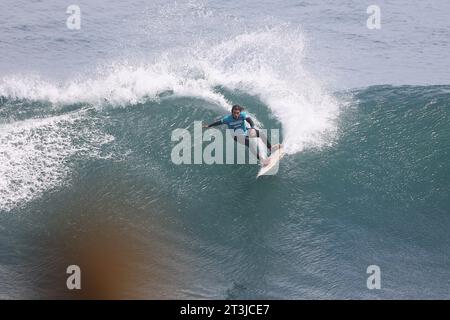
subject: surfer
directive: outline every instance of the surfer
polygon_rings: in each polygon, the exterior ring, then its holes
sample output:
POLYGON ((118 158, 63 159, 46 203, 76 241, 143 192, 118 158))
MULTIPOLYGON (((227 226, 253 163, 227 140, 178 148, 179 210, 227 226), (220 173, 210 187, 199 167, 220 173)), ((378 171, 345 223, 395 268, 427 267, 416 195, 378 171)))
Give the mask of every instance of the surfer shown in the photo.
MULTIPOLYGON (((244 143, 246 147, 249 147, 250 142, 249 139, 251 137, 257 137, 261 139, 265 142, 267 149, 271 152, 279 148, 279 145, 275 145, 272 147, 266 136, 261 132, 254 127, 254 123, 252 119, 243 111, 244 109, 239 105, 234 105, 231 110, 231 115, 224 116, 223 118, 211 124, 207 125, 203 125, 204 128, 207 128, 220 125, 225 124, 234 131, 234 140, 238 142, 238 136, 244 137, 244 143), (245 123, 246 120, 250 124, 250 128, 248 129, 245 123)), ((263 166, 269 165, 269 159, 260 156, 259 151, 256 156, 258 160, 260 160, 263 166)))

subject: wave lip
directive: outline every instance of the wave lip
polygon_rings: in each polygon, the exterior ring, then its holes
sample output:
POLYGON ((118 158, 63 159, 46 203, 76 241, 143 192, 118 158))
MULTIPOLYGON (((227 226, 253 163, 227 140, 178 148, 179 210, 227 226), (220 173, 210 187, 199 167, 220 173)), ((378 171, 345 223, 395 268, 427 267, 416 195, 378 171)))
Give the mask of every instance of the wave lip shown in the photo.
POLYGON ((140 103, 150 100, 157 101, 164 92, 169 92, 176 96, 197 97, 216 104, 228 110, 232 104, 215 88, 222 87, 232 90, 239 90, 259 97, 268 107, 273 116, 281 122, 286 152, 291 154, 299 152, 308 147, 319 148, 328 144, 336 131, 336 119, 339 114, 339 103, 321 87, 320 81, 304 69, 305 41, 300 29, 284 25, 238 35, 227 40, 211 44, 200 41, 188 49, 167 51, 152 63, 135 65, 128 63, 117 63, 105 69, 95 78, 74 80, 62 85, 56 85, 42 80, 37 77, 11 77, 2 79, 0 83, 0 96, 16 99, 43 100, 56 104, 88 103, 94 105, 112 104, 120 106, 140 103))
POLYGON ((241 90, 258 96, 268 107, 273 115, 281 122, 284 135, 285 152, 292 154, 299 152, 308 147, 321 147, 329 143, 331 138, 336 132, 336 120, 339 114, 339 102, 326 92, 322 87, 319 80, 309 73, 304 66, 305 48, 305 40, 301 30, 297 28, 292 28, 288 25, 280 26, 240 35, 216 46, 211 50, 203 50, 200 55, 207 75, 211 82, 236 90, 241 90))

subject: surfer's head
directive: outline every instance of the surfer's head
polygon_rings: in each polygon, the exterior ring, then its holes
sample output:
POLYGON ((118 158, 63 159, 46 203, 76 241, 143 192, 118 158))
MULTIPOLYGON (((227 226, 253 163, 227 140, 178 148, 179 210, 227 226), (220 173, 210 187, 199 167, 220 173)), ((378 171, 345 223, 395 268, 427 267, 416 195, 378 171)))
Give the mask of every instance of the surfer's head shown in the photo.
POLYGON ((232 115, 234 119, 238 119, 240 115, 240 114, 243 109, 240 105, 234 105, 231 110, 232 115))

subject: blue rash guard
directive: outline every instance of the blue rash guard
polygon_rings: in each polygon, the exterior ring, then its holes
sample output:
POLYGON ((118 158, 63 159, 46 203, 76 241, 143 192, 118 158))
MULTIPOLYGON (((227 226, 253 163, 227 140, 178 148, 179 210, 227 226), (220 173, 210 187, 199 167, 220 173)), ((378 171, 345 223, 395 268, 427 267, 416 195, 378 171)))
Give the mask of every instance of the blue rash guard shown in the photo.
MULTIPOLYGON (((246 126, 246 120, 250 124, 251 128, 254 128, 254 123, 252 119, 244 112, 240 112, 240 115, 238 119, 234 119, 232 115, 228 115, 217 121, 205 127, 212 127, 220 125, 225 124, 227 125, 229 129, 233 130, 234 140, 237 141, 237 135, 245 135, 245 145, 249 148, 249 143, 248 130, 246 126)), ((264 140, 269 151, 272 147, 266 136, 262 132, 261 134, 259 130, 255 129, 256 137, 261 138, 264 140)), ((256 158, 260 159, 259 152, 256 158)))
POLYGON ((248 131, 246 126, 245 121, 248 117, 246 113, 245 112, 241 112, 239 117, 238 120, 234 119, 232 115, 228 115, 222 118, 220 121, 221 124, 225 124, 229 127, 227 128, 234 130, 234 134, 237 135, 248 135, 248 131))

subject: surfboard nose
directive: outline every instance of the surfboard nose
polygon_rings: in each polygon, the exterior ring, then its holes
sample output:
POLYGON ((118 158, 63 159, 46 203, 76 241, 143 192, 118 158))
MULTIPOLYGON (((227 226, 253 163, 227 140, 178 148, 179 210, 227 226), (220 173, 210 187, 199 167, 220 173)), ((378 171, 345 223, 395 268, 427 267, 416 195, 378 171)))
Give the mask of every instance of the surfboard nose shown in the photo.
POLYGON ((271 155, 266 159, 270 162, 269 163, 261 168, 257 175, 257 179, 259 176, 266 175, 275 175, 278 171, 279 166, 279 162, 284 155, 284 153, 282 145, 279 145, 279 147, 271 153, 271 155))

